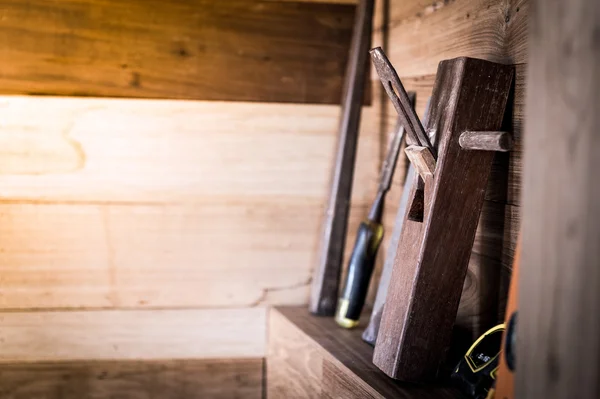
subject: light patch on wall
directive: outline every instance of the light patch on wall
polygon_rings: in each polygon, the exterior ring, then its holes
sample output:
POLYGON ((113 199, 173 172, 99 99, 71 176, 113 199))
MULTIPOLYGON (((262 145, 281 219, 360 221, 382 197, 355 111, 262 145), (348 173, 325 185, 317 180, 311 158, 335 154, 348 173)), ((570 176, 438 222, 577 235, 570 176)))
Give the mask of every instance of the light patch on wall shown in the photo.
POLYGON ((26 107, 26 103, 17 98, 3 101, 0 105, 0 174, 21 175, 57 174, 73 172, 82 168, 85 163, 85 154, 80 144, 69 135, 76 122, 71 118, 57 120, 43 110, 26 107), (48 123, 40 123, 41 120, 48 123))

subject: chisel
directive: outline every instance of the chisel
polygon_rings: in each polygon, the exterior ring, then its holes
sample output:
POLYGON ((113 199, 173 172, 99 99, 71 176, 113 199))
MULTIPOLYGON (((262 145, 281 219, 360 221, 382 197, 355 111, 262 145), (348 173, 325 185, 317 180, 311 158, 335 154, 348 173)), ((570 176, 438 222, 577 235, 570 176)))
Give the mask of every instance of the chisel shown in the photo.
MULTIPOLYGON (((382 166, 380 182, 376 196, 366 220, 362 222, 359 226, 353 251, 350 258, 346 280, 341 296, 338 301, 338 306, 335 319, 338 324, 345 328, 352 328, 358 325, 358 321, 364 304, 378 249, 383 237, 382 217, 385 197, 390 188, 405 130, 400 118, 388 149, 388 153, 382 166)), ((410 93, 410 103, 414 106, 415 93, 410 93)))

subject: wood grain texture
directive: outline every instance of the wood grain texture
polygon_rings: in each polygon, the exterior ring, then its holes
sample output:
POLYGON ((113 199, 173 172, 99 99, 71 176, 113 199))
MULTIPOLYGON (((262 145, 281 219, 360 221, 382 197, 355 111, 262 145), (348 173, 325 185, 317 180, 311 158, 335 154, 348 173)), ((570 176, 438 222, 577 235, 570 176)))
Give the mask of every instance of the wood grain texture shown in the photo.
MULTIPOLYGON (((0 309, 57 308, 135 308, 256 306, 266 304, 301 304, 307 302, 310 279, 310 264, 320 213, 318 204, 288 202, 283 203, 210 204, 174 205, 156 206, 152 205, 0 204, 0 233, 4 238, 0 246, 0 271, 2 275, 2 289, 0 293, 0 309)), ((351 229, 357 227, 367 208, 358 207, 351 214, 351 229)))
POLYGON ((600 99, 600 3, 590 0, 577 0, 567 3, 560 1, 533 1, 530 44, 529 79, 527 98, 523 194, 523 231, 519 291, 519 315, 517 330, 517 367, 515 397, 574 398, 600 398, 600 244, 600 187, 598 183, 598 171, 600 167, 600 114, 598 110, 600 99))
POLYGON ((512 146, 512 140, 510 134, 511 133, 498 131, 499 132, 479 132, 467 131, 462 133, 459 139, 459 142, 462 148, 472 150, 494 151, 505 152, 509 151, 512 146))
POLYGON ((361 0, 357 6, 350 51, 344 86, 334 165, 331 172, 330 189, 324 212, 316 264, 315 264, 309 304, 309 309, 312 313, 323 316, 331 316, 335 313, 345 248, 358 141, 360 131, 363 99, 365 92, 365 84, 369 79, 368 51, 371 46, 374 6, 375 0, 361 0))
MULTIPOLYGON (((181 203, 213 198, 216 202, 243 201, 248 198, 268 198, 280 200, 289 197, 324 201, 335 143, 339 106, 300 106, 288 104, 274 104, 140 100, 81 99, 42 97, 0 97, 0 198, 14 200, 93 202, 181 203), (31 117, 31 109, 36 109, 36 118, 31 117)), ((357 203, 366 203, 370 198, 371 180, 377 175, 378 137, 367 129, 360 135, 353 196, 357 203)), ((365 126, 372 124, 376 116, 371 107, 366 107, 363 115, 365 126)))
POLYGON ((162 310, 136 311, 5 312, 0 314, 2 350, 0 354, 0 363, 77 360, 135 360, 225 358, 261 358, 265 353, 266 310, 262 308, 249 309, 162 310))
MULTIPOLYGON (((338 107, 271 104, 137 100, 69 99, 46 97, 1 97, 0 104, 0 227, 3 237, 0 255, 4 286, 0 293, 0 307, 7 309, 48 308, 85 308, 241 307, 262 304, 306 304, 321 207, 325 198, 339 112, 338 107), (37 118, 30 118, 31 109, 35 109, 37 118)), ((350 218, 351 235, 366 212, 378 166, 378 136, 367 128, 360 136, 350 218)), ((367 127, 375 120, 374 108, 365 106, 363 117, 367 127)))
POLYGON ((2 94, 31 94, 191 99, 339 104, 344 69, 347 58, 354 11, 354 5, 250 0, 235 0, 224 3, 207 0, 179 0, 170 2, 129 0, 99 0, 47 2, 41 0, 3 1, 0 7, 3 17, 0 23, 0 57, 4 60, 0 83, 2 94))
POLYGON ((436 166, 436 162, 428 148, 411 145, 406 148, 405 152, 412 165, 416 168, 415 169, 422 179, 425 179, 433 176, 436 166))
MULTIPOLYGON (((407 381, 426 381, 435 377, 444 358, 449 344, 478 221, 484 198, 485 189, 494 154, 487 152, 468 152, 461 149, 458 143, 460 134, 466 130, 494 130, 500 128, 513 77, 512 67, 469 58, 459 58, 445 61, 440 64, 432 97, 428 129, 438 131, 438 163, 434 179, 424 181, 424 216, 411 218, 408 210, 400 241, 373 358, 374 363, 391 377, 407 381)), ((415 198, 418 192, 416 179, 410 197, 415 198)))
POLYGON ((263 359, 207 359, 202 360, 130 361, 87 361, 2 364, 0 375, 0 397, 7 399, 42 398, 53 399, 99 399, 112 398, 135 399, 157 399, 162 398, 185 399, 239 399, 243 398, 260 399, 262 395, 262 377, 263 359))
MULTIPOLYGON (((284 307, 271 310, 269 330, 269 350, 267 360, 268 398, 293 397, 320 398, 426 398, 456 398, 462 396, 454 389, 442 387, 428 387, 405 384, 391 380, 375 367, 371 361, 373 349, 361 340, 361 330, 344 330, 339 328, 332 318, 315 317, 309 314, 304 307, 284 307)), ((363 324, 367 322, 369 315, 365 313, 361 319, 363 324)))
MULTIPOLYGON (((464 56, 484 59, 495 62, 513 64, 525 62, 527 54, 527 42, 526 31, 529 0, 454 0, 436 8, 433 1, 419 13, 403 15, 397 12, 390 13, 394 19, 390 21, 390 43, 396 43, 388 50, 388 56, 397 69, 400 76, 419 76, 435 73, 438 64, 441 60, 464 56), (431 12, 427 12, 427 7, 432 7, 431 12)), ((422 0, 411 0, 406 3, 420 4, 422 0)), ((415 8, 403 5, 407 10, 415 8)), ((395 6, 392 2, 392 11, 395 6)))
MULTIPOLYGON (((526 64, 515 65, 515 83, 507 104, 507 108, 503 123, 503 129, 511 133, 513 145, 509 154, 496 154, 494 160, 485 198, 492 201, 520 205, 522 166, 522 146, 526 77, 526 64)), ((427 99, 431 96, 436 75, 424 75, 426 76, 401 78, 406 90, 417 92, 416 111, 422 118, 427 99)), ((392 189, 390 195, 399 201, 404 173, 396 173, 394 180, 394 186, 397 190, 392 189)), ((406 171, 406 165, 400 159, 398 167, 400 171, 406 171)), ((393 106, 389 103, 387 115, 393 115, 393 106)), ((390 206, 398 201, 387 201, 390 206)), ((387 122, 392 123, 392 118, 387 122)))
MULTIPOLYGON (((317 345, 275 308, 269 311, 268 325, 267 354, 267 399, 275 399, 288 397, 314 399, 322 398, 323 355, 318 349, 317 345)), ((301 310, 308 315, 308 311, 304 306, 301 310)))
MULTIPOLYGON (((508 286, 520 221, 519 210, 521 192, 523 119, 526 78, 526 65, 520 64, 515 66, 515 82, 514 89, 509 98, 502 128, 513 133, 513 147, 510 153, 495 154, 485 196, 486 200, 482 210, 474 246, 474 252, 471 257, 467 279, 472 276, 469 292, 463 292, 456 323, 466 335, 475 339, 489 329, 503 320, 508 286), (495 304, 499 305, 496 310, 491 309, 495 304), (484 264, 483 275, 481 268, 484 264)), ((402 195, 403 181, 406 169, 406 160, 401 157, 386 204, 384 224, 387 231, 392 231, 394 224, 394 216, 402 195)), ((427 99, 431 94, 435 78, 434 74, 425 76, 402 79, 406 89, 417 91, 417 111, 422 117, 427 99)), ((382 244, 385 249, 389 248, 389 234, 382 244)), ((388 112, 394 112, 390 103, 388 112)))

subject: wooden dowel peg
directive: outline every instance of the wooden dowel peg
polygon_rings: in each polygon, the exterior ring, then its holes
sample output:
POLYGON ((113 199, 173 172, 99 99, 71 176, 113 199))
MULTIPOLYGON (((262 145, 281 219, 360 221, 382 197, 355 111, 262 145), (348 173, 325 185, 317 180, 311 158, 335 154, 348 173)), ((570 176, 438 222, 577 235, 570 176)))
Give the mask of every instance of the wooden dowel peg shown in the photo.
POLYGON ((423 180, 425 180, 429 177, 433 177, 434 172, 436 167, 436 162, 431 152, 428 148, 414 145, 410 145, 404 150, 411 163, 414 167, 423 180))
POLYGON ((512 146, 512 138, 510 133, 499 131, 464 131, 459 138, 459 143, 462 148, 466 150, 474 150, 493 151, 506 152, 511 150, 512 146))

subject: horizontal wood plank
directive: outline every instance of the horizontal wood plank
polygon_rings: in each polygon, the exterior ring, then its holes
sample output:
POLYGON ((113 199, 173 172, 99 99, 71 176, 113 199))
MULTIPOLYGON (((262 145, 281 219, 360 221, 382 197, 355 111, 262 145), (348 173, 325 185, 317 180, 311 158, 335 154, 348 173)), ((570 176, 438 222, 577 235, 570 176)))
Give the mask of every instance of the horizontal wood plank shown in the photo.
MULTIPOLYGON (((0 234, 4 238, 0 244, 0 273, 3 279, 0 294, 0 309, 58 308, 133 308, 254 306, 266 304, 301 304, 307 301, 311 273, 310 269, 321 215, 320 203, 288 203, 200 204, 181 206, 42 204, 0 204, 0 234)), ((353 207, 351 213, 350 234, 354 234, 359 223, 367 211, 366 207, 353 207)))
POLYGON ((134 311, 6 312, 0 313, 0 340, 2 347, 0 362, 23 362, 77 360, 145 360, 168 359, 237 358, 261 358, 265 353, 266 308, 246 309, 170 310, 134 311))
POLYGON ((57 2, 9 0, 0 4, 0 57, 3 61, 0 77, 0 92, 4 94, 29 94, 218 100, 339 104, 354 17, 355 5, 253 0, 231 0, 223 3, 205 0, 163 2, 156 0, 70 0, 57 2))
POLYGON ((466 56, 509 64, 526 63, 527 49, 527 25, 529 4, 529 0, 461 0, 438 2, 424 2, 420 0, 410 0, 405 2, 392 2, 390 28, 390 46, 388 55, 401 76, 419 76, 435 73, 440 60, 466 56), (407 3, 397 7, 396 3, 407 3), (416 11, 424 5, 421 11, 416 11))
POLYGON ((3 364, 0 376, 0 397, 7 399, 32 398, 61 399, 92 399, 119 398, 135 399, 156 398, 183 399, 260 399, 262 395, 262 381, 263 359, 207 359, 202 360, 134 361, 80 361, 3 364))
MULTIPOLYGON (((281 198, 290 197, 325 201, 330 170, 333 160, 339 107, 271 104, 141 100, 75 99, 36 97, 0 97, 0 198, 14 200, 170 203, 203 200, 210 197, 223 201, 243 202, 245 198, 281 198), (37 117, 30 117, 33 108, 37 117)), ((378 165, 378 135, 369 128, 375 119, 373 107, 366 107, 363 116, 364 129, 359 141, 353 197, 360 204, 368 199, 378 165)))

